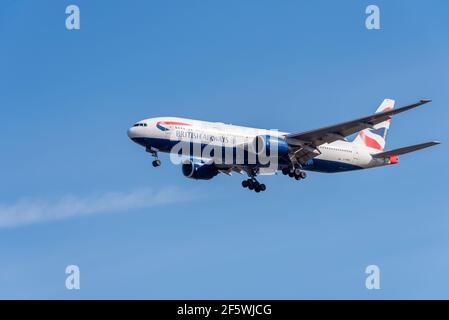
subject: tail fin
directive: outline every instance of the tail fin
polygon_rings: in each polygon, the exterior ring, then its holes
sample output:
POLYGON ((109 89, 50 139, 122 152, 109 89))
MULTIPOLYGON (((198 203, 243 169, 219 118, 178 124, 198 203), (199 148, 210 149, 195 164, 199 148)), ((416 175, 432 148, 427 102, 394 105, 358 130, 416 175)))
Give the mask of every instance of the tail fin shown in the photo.
MULTIPOLYGON (((360 131, 354 140, 353 143, 373 148, 382 151, 384 150, 385 146, 387 132, 389 128, 391 120, 387 120, 376 125, 372 128, 370 128, 360 131)), ((377 113, 393 109, 394 107, 395 101, 390 99, 385 99, 380 106, 376 111, 377 113)))

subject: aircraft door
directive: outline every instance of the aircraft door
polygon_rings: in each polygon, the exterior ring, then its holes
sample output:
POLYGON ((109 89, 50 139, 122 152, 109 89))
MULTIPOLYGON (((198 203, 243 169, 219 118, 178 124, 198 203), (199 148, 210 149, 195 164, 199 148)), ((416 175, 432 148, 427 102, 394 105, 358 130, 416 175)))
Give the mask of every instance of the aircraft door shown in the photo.
POLYGON ((353 159, 352 159, 354 163, 358 162, 360 159, 359 151, 357 146, 353 145, 352 150, 353 159))

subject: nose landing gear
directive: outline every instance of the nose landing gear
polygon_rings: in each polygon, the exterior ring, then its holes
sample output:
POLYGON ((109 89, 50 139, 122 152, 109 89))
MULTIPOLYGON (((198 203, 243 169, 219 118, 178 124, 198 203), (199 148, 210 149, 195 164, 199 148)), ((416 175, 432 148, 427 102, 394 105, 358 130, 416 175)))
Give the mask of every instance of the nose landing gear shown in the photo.
POLYGON ((161 161, 158 159, 154 160, 152 163, 153 167, 157 167, 161 165, 161 161))
POLYGON ((157 155, 158 150, 154 148, 150 147, 152 148, 146 148, 146 151, 150 153, 155 159, 152 163, 153 167, 157 167, 161 166, 161 162, 158 158, 158 153, 157 155))

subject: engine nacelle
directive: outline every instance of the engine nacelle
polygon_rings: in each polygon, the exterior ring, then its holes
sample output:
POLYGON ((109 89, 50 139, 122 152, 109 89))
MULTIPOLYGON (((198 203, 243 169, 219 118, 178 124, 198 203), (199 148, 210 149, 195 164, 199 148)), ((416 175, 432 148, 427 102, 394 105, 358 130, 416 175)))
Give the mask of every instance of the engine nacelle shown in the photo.
POLYGON ((182 165, 182 172, 185 177, 193 179, 202 180, 207 180, 211 179, 217 175, 218 171, 213 164, 208 164, 199 162, 195 162, 191 160, 185 160, 182 165))
POLYGON ((268 135, 262 135, 255 137, 253 144, 253 149, 257 155, 261 156, 262 155, 270 157, 275 155, 280 156, 288 154, 289 149, 287 141, 281 137, 277 137, 268 135))

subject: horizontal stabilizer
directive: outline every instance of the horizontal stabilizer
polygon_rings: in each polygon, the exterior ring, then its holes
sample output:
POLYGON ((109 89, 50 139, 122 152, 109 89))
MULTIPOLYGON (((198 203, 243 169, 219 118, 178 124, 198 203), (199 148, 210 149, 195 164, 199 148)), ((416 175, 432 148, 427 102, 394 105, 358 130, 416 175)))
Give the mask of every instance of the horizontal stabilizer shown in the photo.
POLYGON ((383 152, 374 154, 372 154, 373 159, 374 158, 386 158, 392 156, 396 156, 412 152, 429 147, 439 144, 441 143, 437 141, 433 141, 431 142, 430 142, 419 144, 414 145, 400 148, 383 152))

